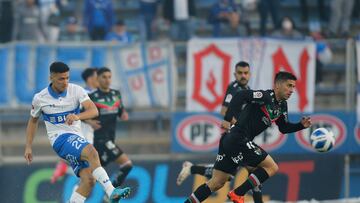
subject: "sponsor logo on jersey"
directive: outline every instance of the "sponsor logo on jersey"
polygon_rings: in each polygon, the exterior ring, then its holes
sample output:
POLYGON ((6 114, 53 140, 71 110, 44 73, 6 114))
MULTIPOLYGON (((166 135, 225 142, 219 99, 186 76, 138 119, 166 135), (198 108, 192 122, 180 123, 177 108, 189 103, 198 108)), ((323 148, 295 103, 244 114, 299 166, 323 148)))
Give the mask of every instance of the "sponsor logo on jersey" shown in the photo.
POLYGON ((243 156, 241 152, 236 156, 232 157, 231 156, 232 161, 237 164, 241 161, 242 161, 244 157, 243 156))
POLYGON ((263 96, 262 92, 256 91, 258 92, 253 92, 253 98, 262 98, 263 96))

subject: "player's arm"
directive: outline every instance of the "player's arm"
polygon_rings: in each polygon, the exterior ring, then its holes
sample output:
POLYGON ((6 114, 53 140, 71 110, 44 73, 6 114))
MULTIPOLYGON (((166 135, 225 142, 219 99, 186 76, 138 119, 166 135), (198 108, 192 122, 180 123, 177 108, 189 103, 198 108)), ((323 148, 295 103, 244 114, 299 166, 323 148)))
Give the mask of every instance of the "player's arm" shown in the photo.
POLYGON ((300 122, 296 123, 293 123, 289 122, 287 116, 283 115, 276 121, 276 123, 281 133, 285 134, 290 133, 296 132, 302 130, 311 126, 311 121, 310 117, 303 117, 300 122))
POLYGON ((78 114, 68 114, 66 117, 66 123, 71 126, 74 121, 91 119, 92 118, 97 117, 99 113, 94 103, 90 100, 89 96, 85 90, 81 87, 80 86, 76 86, 77 89, 74 91, 76 91, 77 101, 81 104, 84 109, 84 111, 78 114))
POLYGON ((97 117, 99 113, 98 114, 98 110, 93 102, 89 99, 88 99, 84 101, 80 104, 84 107, 84 111, 77 115, 80 121, 81 120, 88 120, 97 117))
POLYGON ((26 130, 26 139, 24 157, 29 165, 31 163, 33 159, 32 150, 32 144, 37 130, 39 117, 41 113, 41 106, 37 95, 35 95, 32 102, 32 108, 30 112, 30 118, 29 118, 26 130))
MULTIPOLYGON (((231 91, 231 85, 229 85, 226 91, 226 93, 222 103, 222 107, 221 108, 220 113, 223 117, 225 116, 228 109, 228 107, 232 99, 234 93, 232 92, 231 91)), ((221 124, 221 126, 222 128, 227 130, 230 129, 231 125, 231 122, 227 121, 224 119, 221 124)))
POLYGON ((120 101, 120 104, 118 110, 118 115, 121 120, 127 121, 129 118, 128 112, 126 110, 124 105, 122 101, 121 94, 122 93, 118 92, 118 96, 120 101))
POLYGON ((232 99, 234 94, 235 94, 234 91, 232 92, 231 86, 230 84, 227 88, 225 96, 223 100, 221 109, 220 114, 223 116, 225 116, 226 113, 229 105, 232 99))
POLYGON ((26 141, 24 157, 26 160, 29 165, 31 163, 33 159, 32 152, 32 144, 37 130, 38 124, 38 118, 30 116, 30 118, 28 121, 27 127, 26 130, 26 141))

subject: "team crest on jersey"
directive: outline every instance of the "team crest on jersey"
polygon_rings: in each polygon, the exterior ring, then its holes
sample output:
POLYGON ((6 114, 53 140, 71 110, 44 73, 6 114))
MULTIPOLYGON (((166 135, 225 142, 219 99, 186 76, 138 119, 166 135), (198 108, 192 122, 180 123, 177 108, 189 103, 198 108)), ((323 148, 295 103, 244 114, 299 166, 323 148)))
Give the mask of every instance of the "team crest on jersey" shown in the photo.
POLYGON ((262 98, 263 96, 262 92, 253 92, 253 98, 262 98))

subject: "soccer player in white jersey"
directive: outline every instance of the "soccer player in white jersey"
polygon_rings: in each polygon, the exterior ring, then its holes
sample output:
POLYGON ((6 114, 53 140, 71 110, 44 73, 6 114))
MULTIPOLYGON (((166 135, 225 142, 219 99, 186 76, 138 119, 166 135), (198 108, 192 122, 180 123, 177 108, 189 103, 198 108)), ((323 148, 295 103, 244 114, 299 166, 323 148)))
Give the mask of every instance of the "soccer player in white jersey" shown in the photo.
MULTIPOLYGON (((97 77, 97 68, 93 67, 89 67, 84 70, 81 75, 83 80, 85 83, 85 90, 88 94, 91 93, 98 88, 99 84, 97 77)), ((82 121, 81 124, 81 130, 82 134, 85 138, 90 144, 93 144, 94 134, 94 129, 96 129, 100 128, 99 121, 92 119, 88 119, 90 120, 82 121)), ((50 181, 51 183, 55 183, 58 179, 64 176, 65 174, 70 173, 72 174, 72 172, 68 170, 68 166, 66 162, 62 160, 60 160, 56 165, 56 166, 50 181)))
POLYGON ((39 117, 42 114, 46 127, 49 140, 55 152, 62 158, 68 161, 74 172, 80 179, 79 187, 74 191, 70 198, 70 203, 84 203, 87 197, 90 193, 96 180, 101 184, 104 190, 109 197, 111 203, 119 202, 123 198, 127 197, 130 192, 130 188, 114 188, 105 170, 101 166, 97 151, 92 144, 88 143, 81 134, 80 124, 82 120, 90 119, 97 116, 98 112, 93 102, 89 99, 88 95, 84 89, 77 85, 69 83, 69 67, 65 64, 61 62, 55 62, 50 65, 50 77, 51 83, 45 88, 34 96, 32 104, 31 115, 29 119, 26 131, 26 143, 24 157, 29 165, 33 160, 32 149, 32 143, 37 129, 39 117), (79 114, 79 108, 80 104, 84 107, 84 111, 79 114))

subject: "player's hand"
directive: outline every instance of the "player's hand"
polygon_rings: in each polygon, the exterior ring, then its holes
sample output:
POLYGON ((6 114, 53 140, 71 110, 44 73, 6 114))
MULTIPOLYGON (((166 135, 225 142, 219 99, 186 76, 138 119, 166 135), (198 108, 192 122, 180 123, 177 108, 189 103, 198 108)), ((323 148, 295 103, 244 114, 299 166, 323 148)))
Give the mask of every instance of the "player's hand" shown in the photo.
POLYGON ((228 130, 230 129, 231 125, 231 123, 225 120, 223 120, 221 124, 221 128, 227 131, 228 130))
POLYGON ((28 165, 30 165, 33 159, 32 152, 32 151, 31 147, 26 147, 25 150, 24 157, 27 162, 28 165))
POLYGON ((100 125, 100 121, 99 120, 91 119, 86 121, 94 130, 97 130, 101 128, 103 126, 100 125))
POLYGON ((311 118, 309 117, 302 117, 301 122, 302 125, 306 128, 310 127, 312 123, 311 122, 311 118))
POLYGON ((127 111, 124 110, 122 114, 121 115, 121 120, 127 121, 129 119, 129 115, 128 115, 127 111))
POLYGON ((73 114, 69 114, 66 116, 66 120, 65 123, 69 125, 73 125, 71 124, 75 121, 78 121, 79 119, 79 117, 77 115, 73 114))

